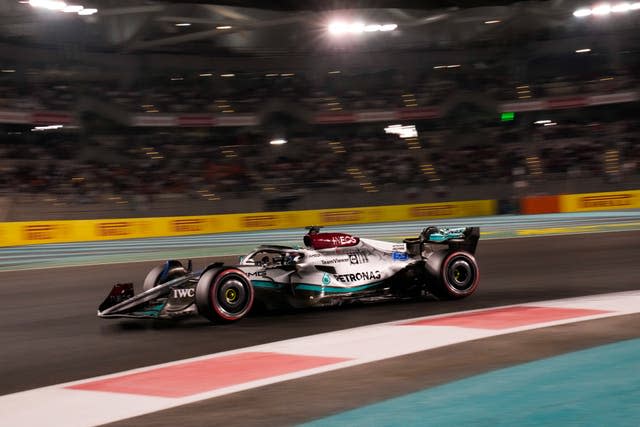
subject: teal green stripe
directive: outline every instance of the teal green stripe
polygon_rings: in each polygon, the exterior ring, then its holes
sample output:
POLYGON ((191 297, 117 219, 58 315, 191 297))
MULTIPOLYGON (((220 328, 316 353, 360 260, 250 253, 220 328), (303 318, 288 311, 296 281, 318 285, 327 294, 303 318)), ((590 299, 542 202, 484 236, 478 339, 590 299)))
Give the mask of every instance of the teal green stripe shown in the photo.
MULTIPOLYGON (((296 290, 317 292, 334 293, 345 293, 363 291, 383 284, 383 281, 373 283, 349 288, 347 288, 326 286, 310 284, 297 284, 296 290)), ((261 280, 252 280, 252 285, 257 288, 276 289, 280 289, 286 286, 287 284, 261 280)))
POLYGON ((296 290, 303 290, 316 292, 335 293, 343 293, 356 292, 366 290, 377 286, 383 284, 383 282, 376 282, 370 284, 347 288, 326 286, 309 284, 300 284, 296 286, 296 290))
POLYGON ((165 306, 166 302, 165 303, 161 303, 154 306, 148 308, 147 310, 138 312, 134 312, 131 314, 146 316, 150 316, 157 317, 165 306))
POLYGON ((252 285, 257 288, 261 288, 278 289, 282 288, 285 285, 283 284, 270 281, 256 280, 252 280, 252 285))
POLYGON ((550 358, 487 373, 356 409, 305 424, 306 427, 363 426, 401 426, 405 427, 420 426, 509 426, 581 426, 606 426, 637 427, 640 417, 640 339, 635 339, 550 358))

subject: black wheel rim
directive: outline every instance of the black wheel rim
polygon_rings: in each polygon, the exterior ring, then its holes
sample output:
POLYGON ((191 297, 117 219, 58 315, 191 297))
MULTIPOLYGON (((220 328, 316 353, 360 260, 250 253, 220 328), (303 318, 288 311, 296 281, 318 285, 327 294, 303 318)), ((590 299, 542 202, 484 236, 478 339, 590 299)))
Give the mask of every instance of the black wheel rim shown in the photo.
POLYGON ((463 258, 456 258, 450 262, 447 273, 448 283, 454 288, 459 291, 465 291, 469 289, 474 282, 475 271, 469 261, 463 258))
POLYGON ((238 314, 244 310, 248 299, 248 293, 245 284, 240 278, 234 277, 233 276, 224 279, 217 291, 217 299, 219 307, 226 312, 230 314, 238 314))

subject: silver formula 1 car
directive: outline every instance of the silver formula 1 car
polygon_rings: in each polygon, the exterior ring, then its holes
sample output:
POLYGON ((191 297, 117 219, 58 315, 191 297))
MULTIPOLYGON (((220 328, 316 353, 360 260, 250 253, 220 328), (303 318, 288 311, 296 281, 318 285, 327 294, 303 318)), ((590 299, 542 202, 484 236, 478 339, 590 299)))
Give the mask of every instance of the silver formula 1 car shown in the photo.
POLYGON ((461 298, 471 295, 478 287, 479 269, 474 256, 480 232, 478 227, 456 228, 426 227, 417 238, 406 239, 401 244, 356 237, 349 234, 320 232, 321 227, 311 226, 303 239, 304 247, 261 246, 242 258, 237 266, 226 266, 221 263, 212 263, 203 270, 193 272, 191 260, 186 267, 179 261, 171 260, 152 269, 144 280, 142 293, 134 296, 133 283, 116 284, 98 310, 98 316, 105 318, 158 318, 169 319, 199 314, 214 322, 232 322, 243 318, 257 301, 266 308, 324 306, 356 301, 370 302, 390 299, 413 298, 430 295, 440 298, 461 298))

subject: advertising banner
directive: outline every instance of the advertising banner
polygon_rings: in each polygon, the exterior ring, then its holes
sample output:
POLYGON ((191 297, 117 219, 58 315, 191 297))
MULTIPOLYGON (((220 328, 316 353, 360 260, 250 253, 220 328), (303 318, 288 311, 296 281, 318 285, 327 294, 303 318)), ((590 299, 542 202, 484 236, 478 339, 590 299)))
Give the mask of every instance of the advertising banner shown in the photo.
POLYGON ((577 212, 626 209, 640 208, 640 190, 595 193, 573 194, 560 196, 560 212, 577 212))
POLYGON ((492 215, 496 213, 496 200, 473 200, 475 201, 451 202, 407 205, 397 205, 335 209, 278 212, 267 212, 198 216, 169 217, 55 221, 9 222, 0 222, 0 246, 9 246, 67 242, 92 241, 202 234, 272 229, 301 228, 311 225, 329 226, 335 225, 395 221, 414 220, 492 215))

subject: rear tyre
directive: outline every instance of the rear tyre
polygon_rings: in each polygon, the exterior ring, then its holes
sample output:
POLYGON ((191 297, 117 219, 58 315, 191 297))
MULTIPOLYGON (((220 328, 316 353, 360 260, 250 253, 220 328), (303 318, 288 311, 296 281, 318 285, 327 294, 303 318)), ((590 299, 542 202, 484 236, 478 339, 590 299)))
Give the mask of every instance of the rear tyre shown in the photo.
POLYGON ((439 285, 434 293, 439 297, 451 299, 457 299, 466 297, 474 293, 478 286, 479 278, 479 269, 475 258, 470 253, 458 251, 450 254, 443 260, 440 276, 439 285))
POLYGON ((143 284, 143 292, 147 291, 161 284, 185 275, 187 274, 187 270, 183 266, 180 261, 174 260, 170 260, 163 264, 155 267, 147 274, 143 284))
POLYGON ((255 292, 250 280, 244 272, 236 268, 215 268, 205 272, 200 278, 196 287, 196 305, 200 314, 209 320, 216 323, 225 323, 237 321, 244 317, 252 309, 255 292))

